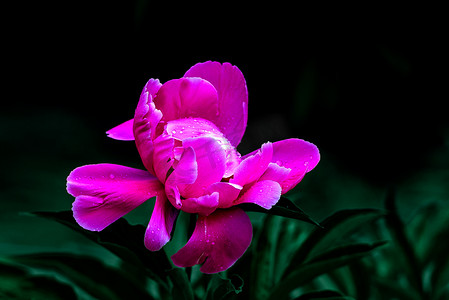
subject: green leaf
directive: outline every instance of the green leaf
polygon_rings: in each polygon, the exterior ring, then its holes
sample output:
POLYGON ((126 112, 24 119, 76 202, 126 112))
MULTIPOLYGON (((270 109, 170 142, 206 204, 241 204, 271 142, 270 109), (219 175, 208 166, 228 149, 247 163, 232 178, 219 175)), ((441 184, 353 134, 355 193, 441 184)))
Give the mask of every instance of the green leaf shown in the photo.
POLYGON ((194 296, 192 288, 186 272, 184 269, 176 268, 171 269, 173 270, 168 271, 168 274, 170 278, 173 285, 172 292, 173 299, 177 299, 192 300, 194 299, 194 296))
POLYGON ((394 240, 399 247, 406 259, 406 274, 411 284, 423 298, 426 298, 423 286, 422 277, 422 268, 416 256, 415 250, 410 241, 406 231, 405 226, 399 215, 396 204, 396 199, 394 190, 389 190, 385 202, 385 208, 389 211, 385 218, 387 226, 394 239, 394 240))
POLYGON ((71 211, 64 211, 60 212, 36 212, 31 214, 37 216, 56 221, 80 233, 84 236, 107 249, 128 263, 138 267, 144 267, 148 272, 149 276, 153 279, 158 281, 161 285, 167 289, 167 275, 166 271, 172 268, 171 263, 163 250, 152 252, 145 248, 143 240, 145 232, 144 226, 140 225, 131 225, 123 218, 116 221, 100 232, 88 231, 79 226, 74 219, 71 211))
POLYGON ((249 203, 240 204, 239 207, 246 211, 256 212, 263 213, 285 217, 303 221, 314 225, 320 227, 320 224, 314 220, 301 209, 295 205, 292 201, 282 196, 279 201, 272 208, 268 210, 261 207, 255 204, 249 203))
POLYGON ((354 298, 346 296, 345 296, 339 292, 331 290, 320 290, 322 291, 317 291, 309 292, 298 297, 294 299, 297 300, 307 300, 318 299, 339 300, 349 300, 354 298))
POLYGON ((269 299, 275 300, 278 299, 288 299, 290 292, 304 284, 309 282, 318 276, 329 272, 335 269, 354 262, 368 254, 374 249, 386 243, 384 242, 378 242, 373 244, 353 244, 335 248, 323 253, 312 260, 298 267, 286 277, 276 286, 271 294, 269 299))
POLYGON ((282 227, 282 220, 284 219, 271 215, 267 215, 263 223, 262 227, 254 241, 253 252, 253 257, 251 267, 250 287, 251 293, 251 299, 266 299, 269 295, 275 283, 275 266, 277 263, 275 260, 278 240, 280 236, 282 227))
POLYGON ((321 261, 330 260, 345 256, 349 257, 352 255, 357 255, 362 254, 364 255, 377 247, 385 245, 388 241, 379 241, 372 244, 362 243, 358 243, 341 246, 336 247, 330 250, 320 254, 314 257, 308 263, 312 263, 321 261))
POLYGON ((26 269, 12 263, 0 260, 0 299, 21 299, 54 300, 66 299, 69 300, 76 300, 77 296, 73 290, 69 285, 62 283, 54 278, 46 276, 31 275, 26 269))
POLYGON ((396 281, 393 281, 389 279, 385 279, 377 277, 374 277, 373 284, 377 293, 377 299, 390 299, 413 300, 421 300, 422 298, 413 290, 405 288, 396 281))
POLYGON ((136 280, 132 273, 125 273, 119 269, 107 266, 100 261, 92 257, 65 253, 42 253, 38 254, 32 254, 10 257, 13 261, 33 268, 53 270, 75 284, 93 297, 101 299, 122 299, 126 298, 149 299, 150 296, 145 289, 146 282, 141 280, 136 280))
POLYGON ((214 274, 210 280, 207 289, 206 300, 224 300, 229 298, 235 295, 241 293, 243 285, 243 281, 241 277, 237 275, 233 275, 228 279, 223 279, 220 275, 214 274))
POLYGON ((347 236, 348 234, 357 230, 364 224, 375 220, 385 215, 382 211, 375 209, 354 209, 350 210, 342 210, 335 213, 321 222, 324 229, 316 228, 315 229, 304 242, 293 257, 289 266, 285 271, 283 276, 284 278, 290 274, 296 268, 304 262, 334 245, 341 239, 347 236))

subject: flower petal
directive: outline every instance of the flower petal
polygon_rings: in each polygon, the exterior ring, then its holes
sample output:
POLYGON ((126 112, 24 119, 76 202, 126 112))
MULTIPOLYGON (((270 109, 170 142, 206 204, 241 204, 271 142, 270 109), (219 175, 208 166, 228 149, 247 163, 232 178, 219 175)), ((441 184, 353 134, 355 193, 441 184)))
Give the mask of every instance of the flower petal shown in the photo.
POLYGON ((166 133, 181 141, 198 137, 207 137, 214 138, 224 150, 226 160, 224 177, 228 177, 232 175, 235 169, 240 163, 240 155, 235 148, 212 122, 201 118, 188 118, 186 119, 180 119, 167 122, 166 129, 165 127, 166 133))
POLYGON ((244 253, 251 243, 252 235, 252 228, 250 220, 246 213, 239 208, 231 208, 233 209, 218 210, 208 216, 199 216, 193 233, 187 244, 171 257, 174 264, 180 267, 189 267, 198 264, 203 264, 199 271, 209 274, 220 272, 225 270, 232 266, 244 253))
POLYGON ((134 140, 133 126, 134 120, 135 119, 131 119, 107 131, 106 133, 108 137, 112 138, 117 140, 130 141, 134 140))
POLYGON ((199 63, 193 66, 185 73, 184 77, 199 77, 208 81, 216 88, 218 95, 218 108, 219 116, 216 124, 235 148, 239 144, 243 136, 247 124, 248 110, 248 96, 246 83, 243 74, 237 67, 227 63, 221 64, 217 62, 208 61, 203 63, 199 63))
MULTIPOLYGON (((134 139, 133 126, 134 122, 133 118, 111 129, 106 132, 109 137, 118 140, 130 141, 134 139)), ((142 96, 147 93, 153 97, 155 96, 161 85, 158 79, 150 79, 146 84, 142 92, 142 96)))
POLYGON ((165 184, 165 190, 168 198, 172 205, 179 209, 182 207, 180 190, 183 190, 185 186, 194 183, 197 178, 198 174, 198 164, 197 164, 195 152, 192 147, 188 147, 190 148, 185 149, 177 165, 168 177, 165 184))
POLYGON ((280 198, 281 194, 281 187, 279 183, 271 180, 263 180, 255 183, 241 196, 234 202, 234 205, 245 203, 253 203, 258 205, 266 209, 271 209, 271 207, 277 203, 280 198))
POLYGON ((151 251, 158 251, 170 240, 171 236, 171 232, 173 228, 174 223, 179 213, 179 210, 175 209, 170 203, 165 196, 162 194, 157 197, 152 215, 150 221, 146 230, 144 242, 147 249, 151 251))
POLYGON ((234 176, 229 182, 243 186, 250 183, 257 181, 264 173, 268 167, 272 159, 273 148, 271 142, 266 142, 268 143, 263 144, 261 148, 250 155, 245 156, 245 157, 241 162, 239 166, 235 169, 234 176))
POLYGON ((166 181, 168 172, 173 165, 174 161, 174 156, 173 149, 175 144, 175 140, 171 137, 164 134, 162 134, 155 139, 152 143, 147 143, 152 145, 153 149, 151 150, 153 155, 152 160, 153 169, 156 175, 163 184, 166 181))
POLYGON ((182 210, 188 213, 196 213, 200 215, 206 216, 210 214, 215 211, 218 206, 219 202, 219 192, 215 192, 209 195, 205 195, 195 198, 190 198, 181 200, 182 206, 182 210))
POLYGON ((188 148, 193 148, 195 152, 197 165, 198 165, 198 174, 197 178, 193 184, 186 185, 180 188, 181 195, 186 198, 191 197, 198 197, 204 194, 207 187, 213 183, 221 181, 225 172, 226 155, 218 140, 212 137, 199 137, 195 138, 187 139, 183 141, 183 147, 188 148))
POLYGON ((288 139, 273 143, 273 151, 272 162, 273 162, 280 166, 291 169, 291 170, 286 179, 279 182, 282 188, 282 194, 286 193, 298 184, 306 173, 312 170, 318 163, 320 159, 320 154, 318 149, 313 143, 298 139, 288 139))
POLYGON ((94 231, 100 231, 144 202, 152 197, 162 195, 164 192, 163 186, 158 179, 146 171, 113 164, 97 164, 95 165, 88 165, 77 168, 71 172, 67 179, 67 190, 71 195, 76 197, 72 208, 75 219, 83 228, 94 231))
POLYGON ((200 117, 214 122, 217 118, 218 114, 218 104, 217 93, 213 85, 207 81, 199 78, 182 78, 168 81, 162 85, 154 99, 154 102, 156 106, 163 114, 162 120, 165 122, 178 119, 192 117, 200 117))
POLYGON ((207 189, 207 193, 211 193, 218 192, 219 194, 219 203, 218 207, 221 208, 228 208, 234 205, 234 201, 239 195, 242 189, 242 186, 241 186, 227 182, 218 182, 211 184, 207 189))
POLYGON ((150 173, 155 174, 153 167, 153 150, 154 152, 153 140, 157 135, 157 127, 162 117, 161 111, 157 110, 153 102, 152 101, 154 96, 161 86, 159 80, 155 79, 150 79, 145 86, 142 92, 135 112, 133 128, 133 132, 135 139, 137 148, 143 163, 146 168, 150 173))

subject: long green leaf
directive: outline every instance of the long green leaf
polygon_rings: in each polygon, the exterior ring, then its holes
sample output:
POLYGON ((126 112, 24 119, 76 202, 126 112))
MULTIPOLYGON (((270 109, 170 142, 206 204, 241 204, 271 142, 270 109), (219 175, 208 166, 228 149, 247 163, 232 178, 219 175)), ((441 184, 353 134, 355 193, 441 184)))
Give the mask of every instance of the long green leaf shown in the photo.
POLYGON ((320 299, 325 300, 323 299, 332 300, 351 300, 355 298, 345 296, 339 292, 331 290, 320 290, 322 291, 317 291, 309 292, 304 294, 294 299, 297 300, 307 300, 320 299))
POLYGON ((414 249, 407 235, 405 226, 399 215, 396 203, 396 199, 394 190, 389 190, 385 202, 385 208, 389 211, 385 218, 387 226, 397 244, 401 250, 407 262, 406 269, 407 267, 407 276, 412 284, 412 285, 423 298, 426 298, 423 287, 422 274, 422 269, 418 260, 414 249))
POLYGON ((58 300, 62 299, 73 300, 78 299, 72 287, 51 277, 31 274, 24 268, 18 265, 8 261, 0 260, 0 299, 35 299, 58 300))
POLYGON ((350 233, 360 228, 364 224, 373 221, 385 215, 382 211, 375 209, 353 209, 349 210, 342 210, 335 213, 320 223, 325 229, 315 228, 315 229, 304 242, 293 257, 289 266, 284 272, 283 279, 287 276, 308 259, 310 259, 334 245, 341 239, 350 233))
POLYGON ((285 217, 303 221, 314 225, 320 227, 320 224, 314 220, 301 209, 295 205, 292 201, 282 196, 279 201, 272 208, 268 210, 261 207, 255 204, 249 203, 240 204, 239 206, 244 210, 247 211, 263 213, 285 217))
POLYGON ((369 253, 374 249, 386 243, 384 241, 372 244, 352 244, 330 250, 316 257, 307 263, 303 264, 297 268, 285 278, 279 282, 279 283, 274 289, 269 298, 270 300, 283 299, 288 299, 291 292, 302 285, 309 282, 318 276, 326 273, 338 268, 356 261, 369 253))
POLYGON ((281 232, 282 218, 271 215, 267 215, 263 223, 262 227, 254 241, 253 252, 253 257, 251 267, 250 287, 251 295, 250 299, 256 299, 258 300, 265 299, 269 296, 270 292, 274 285, 275 281, 275 274, 274 274, 276 262, 276 253, 278 240, 281 232))
POLYGON ((42 253, 38 254, 32 254, 10 257, 13 261, 24 265, 38 269, 46 269, 55 271, 75 284, 89 294, 96 298, 103 299, 122 299, 127 298, 152 299, 145 289, 146 282, 141 280, 135 280, 132 274, 123 272, 119 269, 107 266, 97 259, 88 256, 63 253, 42 253))
POLYGON ((173 299, 188 300, 193 300, 194 298, 192 287, 188 278, 187 275, 186 271, 183 269, 177 268, 171 269, 168 273, 173 285, 172 291, 172 295, 173 299))
POLYGON ((167 256, 163 250, 154 252, 147 250, 144 245, 143 240, 145 232, 145 228, 141 225, 131 225, 123 218, 116 221, 100 232, 88 231, 79 226, 74 219, 71 211, 64 211, 60 212, 36 212, 31 214, 37 216, 56 221, 80 233, 84 236, 96 243, 104 247, 125 261, 138 267, 145 267, 149 273, 150 277, 156 280, 165 287, 167 287, 167 272, 172 266, 167 256))

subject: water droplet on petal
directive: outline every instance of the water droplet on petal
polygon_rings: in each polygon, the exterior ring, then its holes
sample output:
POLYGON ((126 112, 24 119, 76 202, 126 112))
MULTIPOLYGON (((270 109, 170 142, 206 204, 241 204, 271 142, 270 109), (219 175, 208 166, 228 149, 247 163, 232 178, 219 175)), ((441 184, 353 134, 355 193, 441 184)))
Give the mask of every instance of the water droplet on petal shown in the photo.
POLYGON ((109 175, 110 179, 114 179, 115 177, 115 175, 113 174, 111 174, 109 175))

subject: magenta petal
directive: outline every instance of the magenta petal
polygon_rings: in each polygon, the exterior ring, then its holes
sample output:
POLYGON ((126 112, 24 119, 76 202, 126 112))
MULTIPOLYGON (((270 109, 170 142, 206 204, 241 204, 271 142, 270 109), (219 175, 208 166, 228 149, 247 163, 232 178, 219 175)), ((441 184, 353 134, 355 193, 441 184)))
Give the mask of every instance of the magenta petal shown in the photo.
POLYGON ((218 140, 212 137, 200 137, 183 140, 183 147, 190 147, 194 149, 196 156, 196 160, 198 167, 198 177, 194 183, 179 189, 185 198, 192 197, 198 197, 204 194, 205 190, 210 184, 221 181, 225 172, 226 164, 226 156, 225 151, 218 140))
POLYGON ((280 198, 281 194, 281 187, 279 183, 271 180, 262 180, 264 181, 259 181, 252 185, 234 204, 247 203, 253 203, 258 205, 266 209, 271 209, 271 207, 277 203, 280 198))
POLYGON ((170 240, 174 222, 179 214, 179 210, 175 209, 170 203, 165 196, 166 195, 162 195, 157 197, 152 215, 150 221, 146 230, 144 242, 147 249, 151 251, 158 251, 170 240))
POLYGON ((262 147, 251 155, 247 156, 242 160, 240 164, 235 170, 233 179, 230 180, 230 182, 243 186, 258 180, 267 169, 272 159, 273 148, 272 143, 268 142, 264 144, 263 143, 262 147))
POLYGON ((147 170, 153 174, 155 174, 153 167, 153 152, 154 148, 153 144, 153 140, 156 136, 156 129, 162 117, 162 113, 158 110, 156 108, 152 100, 154 96, 161 86, 159 80, 155 79, 150 79, 145 86, 142 92, 135 112, 133 130, 137 148, 143 163, 147 170))
POLYGON ((251 243, 252 235, 252 228, 250 220, 246 213, 239 208, 231 208, 233 209, 218 210, 208 216, 199 216, 193 233, 187 244, 171 257, 174 264, 180 267, 189 267, 198 264, 203 264, 199 271, 209 274, 220 272, 225 270, 232 266, 244 253, 251 243))
POLYGON ((197 178, 198 174, 198 165, 196 160, 195 151, 190 147, 185 149, 177 165, 168 177, 165 184, 165 190, 168 198, 172 205, 179 209, 181 208, 181 196, 180 191, 183 191, 186 186, 194 183, 197 178))
POLYGON ((130 141, 134 140, 134 136, 133 129, 134 119, 131 119, 107 131, 106 133, 109 137, 117 140, 130 141))
POLYGON ((290 173, 285 179, 280 182, 282 189, 282 194, 286 193, 298 184, 306 173, 312 170, 318 163, 320 159, 320 154, 318 148, 313 144, 303 140, 297 139, 288 139, 273 143, 273 153, 272 162, 273 162, 280 166, 291 169, 290 173))
POLYGON ((175 143, 173 138, 164 134, 162 134, 154 140, 151 144, 153 146, 152 153, 153 157, 151 158, 153 166, 154 172, 161 182, 165 183, 167 178, 167 174, 170 169, 173 165, 174 161, 174 155, 173 150, 175 143))
POLYGON ((188 213, 197 213, 204 216, 210 215, 211 213, 215 211, 218 206, 219 200, 219 195, 217 191, 209 195, 205 195, 195 198, 190 198, 181 200, 182 204, 182 210, 188 213))
MULTIPOLYGON (((214 138, 220 147, 224 149, 226 161, 225 166, 225 173, 221 176, 228 177, 234 173, 235 168, 240 164, 240 156, 236 150, 224 136, 216 126, 210 121, 200 118, 188 118, 186 119, 180 119, 167 122, 166 129, 166 133, 181 141, 186 140, 188 145, 190 139, 198 137, 205 137, 214 138)), ((204 149, 204 145, 200 147, 204 149)))
POLYGON ((285 181, 283 180, 287 179, 291 171, 291 169, 280 166, 278 164, 274 163, 269 163, 268 167, 264 173, 260 178, 259 181, 266 180, 271 180, 275 181, 279 183, 285 181))
POLYGON ((216 124, 235 148, 239 144, 243 136, 247 124, 248 110, 248 96, 246 84, 243 74, 237 67, 227 63, 221 64, 217 62, 207 61, 209 62, 199 63, 190 68, 183 77, 199 77, 208 81, 216 88, 218 95, 218 106, 219 116, 216 124))
POLYGON ((218 114, 218 104, 217 93, 213 85, 207 81, 199 78, 183 78, 179 79, 171 80, 162 85, 154 99, 155 106, 163 113, 163 121, 165 122, 178 119, 191 117, 195 118, 196 117, 204 118, 213 122, 216 121, 218 114))
POLYGON ((71 172, 67 179, 67 190, 71 195, 76 197, 72 208, 75 219, 83 228, 94 231, 100 231, 144 202, 150 198, 164 193, 163 185, 159 181, 159 180, 146 171, 136 169, 118 165, 108 164, 98 164, 96 165, 88 165, 77 168, 71 172))
POLYGON ((234 205, 234 201, 239 195, 242 189, 242 186, 241 186, 227 182, 217 182, 212 184, 207 188, 207 192, 210 193, 218 192, 219 196, 219 208, 228 208, 234 205))

